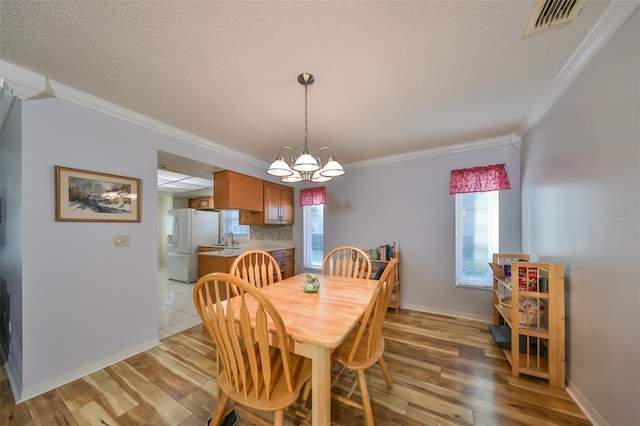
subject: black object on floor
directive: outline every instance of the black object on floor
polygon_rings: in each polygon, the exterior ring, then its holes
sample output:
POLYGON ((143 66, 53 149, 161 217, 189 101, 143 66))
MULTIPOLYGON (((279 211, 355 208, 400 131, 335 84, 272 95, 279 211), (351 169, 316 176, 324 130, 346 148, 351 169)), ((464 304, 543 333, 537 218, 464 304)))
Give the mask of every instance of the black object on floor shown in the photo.
MULTIPOLYGON (((507 325, 490 325, 489 329, 497 344, 502 349, 511 350, 511 328, 507 325)), ((537 352, 539 347, 541 357, 546 357, 547 353, 546 349, 543 344, 538 345, 537 338, 533 337, 529 337, 527 346, 527 336, 521 335, 519 337, 519 352, 524 353, 528 353, 531 355, 537 356, 537 352)))
MULTIPOLYGON (((221 426, 234 426, 238 423, 239 419, 239 416, 236 410, 234 410, 226 416, 223 420, 221 424, 221 426)), ((212 418, 209 418, 205 424, 205 426, 210 426, 210 425, 212 418)))

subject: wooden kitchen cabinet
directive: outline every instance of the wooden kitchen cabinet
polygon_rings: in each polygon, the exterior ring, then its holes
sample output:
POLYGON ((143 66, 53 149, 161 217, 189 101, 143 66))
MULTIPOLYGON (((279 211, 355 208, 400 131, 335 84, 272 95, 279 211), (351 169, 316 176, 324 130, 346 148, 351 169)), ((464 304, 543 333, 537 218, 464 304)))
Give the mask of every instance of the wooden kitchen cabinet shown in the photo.
POLYGON ((255 212, 262 212, 264 207, 263 184, 263 180, 231 171, 226 170, 214 173, 214 204, 216 209, 233 209, 250 211, 255 212))
POLYGON ((222 251, 225 250, 221 247, 202 246, 199 246, 198 249, 198 253, 216 251, 222 251))
POLYGON ((287 186, 276 184, 269 182, 264 182, 264 224, 294 224, 293 188, 287 186))
POLYGON ((205 197, 193 198, 189 199, 189 208, 201 210, 214 210, 214 196, 211 197, 205 197))
POLYGON ((287 186, 265 181, 263 183, 263 194, 264 204, 262 212, 241 212, 239 222, 243 225, 279 224, 284 225, 294 224, 294 200, 293 188, 287 186))
POLYGON ((199 255, 199 276, 201 277, 209 273, 216 272, 222 272, 229 273, 231 265, 238 256, 215 256, 199 255))
POLYGON ((284 249, 270 252, 278 264, 280 268, 283 280, 284 279, 291 277, 295 275, 295 255, 294 249, 284 249))
MULTIPOLYGON (((232 264, 238 256, 216 256, 198 255, 199 269, 199 276, 201 277, 209 273, 216 272, 223 272, 228 273, 232 264)), ((223 300, 227 298, 226 289, 222 286, 220 286, 221 295, 223 300)), ((213 250, 204 250, 207 251, 215 251, 217 248, 210 248, 213 250)))

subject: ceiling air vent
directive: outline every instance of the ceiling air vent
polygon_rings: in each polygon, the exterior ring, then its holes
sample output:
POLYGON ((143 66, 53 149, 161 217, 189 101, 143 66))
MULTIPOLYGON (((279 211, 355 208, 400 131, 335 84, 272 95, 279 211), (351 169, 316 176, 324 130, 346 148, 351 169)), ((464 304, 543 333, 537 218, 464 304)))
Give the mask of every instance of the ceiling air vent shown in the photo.
POLYGON ((573 20, 580 12, 586 0, 538 0, 533 13, 524 34, 530 34, 543 29, 573 20))
POLYGON ((172 166, 165 164, 160 164, 158 167, 159 170, 162 170, 177 173, 185 173, 185 170, 172 166))

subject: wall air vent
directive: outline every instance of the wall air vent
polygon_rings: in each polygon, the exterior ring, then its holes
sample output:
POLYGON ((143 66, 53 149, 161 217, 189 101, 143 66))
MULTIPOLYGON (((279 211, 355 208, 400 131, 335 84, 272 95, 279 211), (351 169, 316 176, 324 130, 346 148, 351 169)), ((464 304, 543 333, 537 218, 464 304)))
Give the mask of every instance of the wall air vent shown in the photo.
POLYGON ((580 12, 586 0, 537 0, 535 8, 524 34, 530 34, 540 30, 573 20, 580 12))

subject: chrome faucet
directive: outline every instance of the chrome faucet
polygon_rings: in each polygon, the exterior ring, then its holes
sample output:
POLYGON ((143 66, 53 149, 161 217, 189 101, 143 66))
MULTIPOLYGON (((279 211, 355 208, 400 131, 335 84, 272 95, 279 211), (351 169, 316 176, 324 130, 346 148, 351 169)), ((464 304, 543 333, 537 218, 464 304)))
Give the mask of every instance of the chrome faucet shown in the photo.
POLYGON ((234 247, 239 246, 239 243, 234 238, 233 232, 231 232, 228 234, 231 238, 231 246, 234 247))

